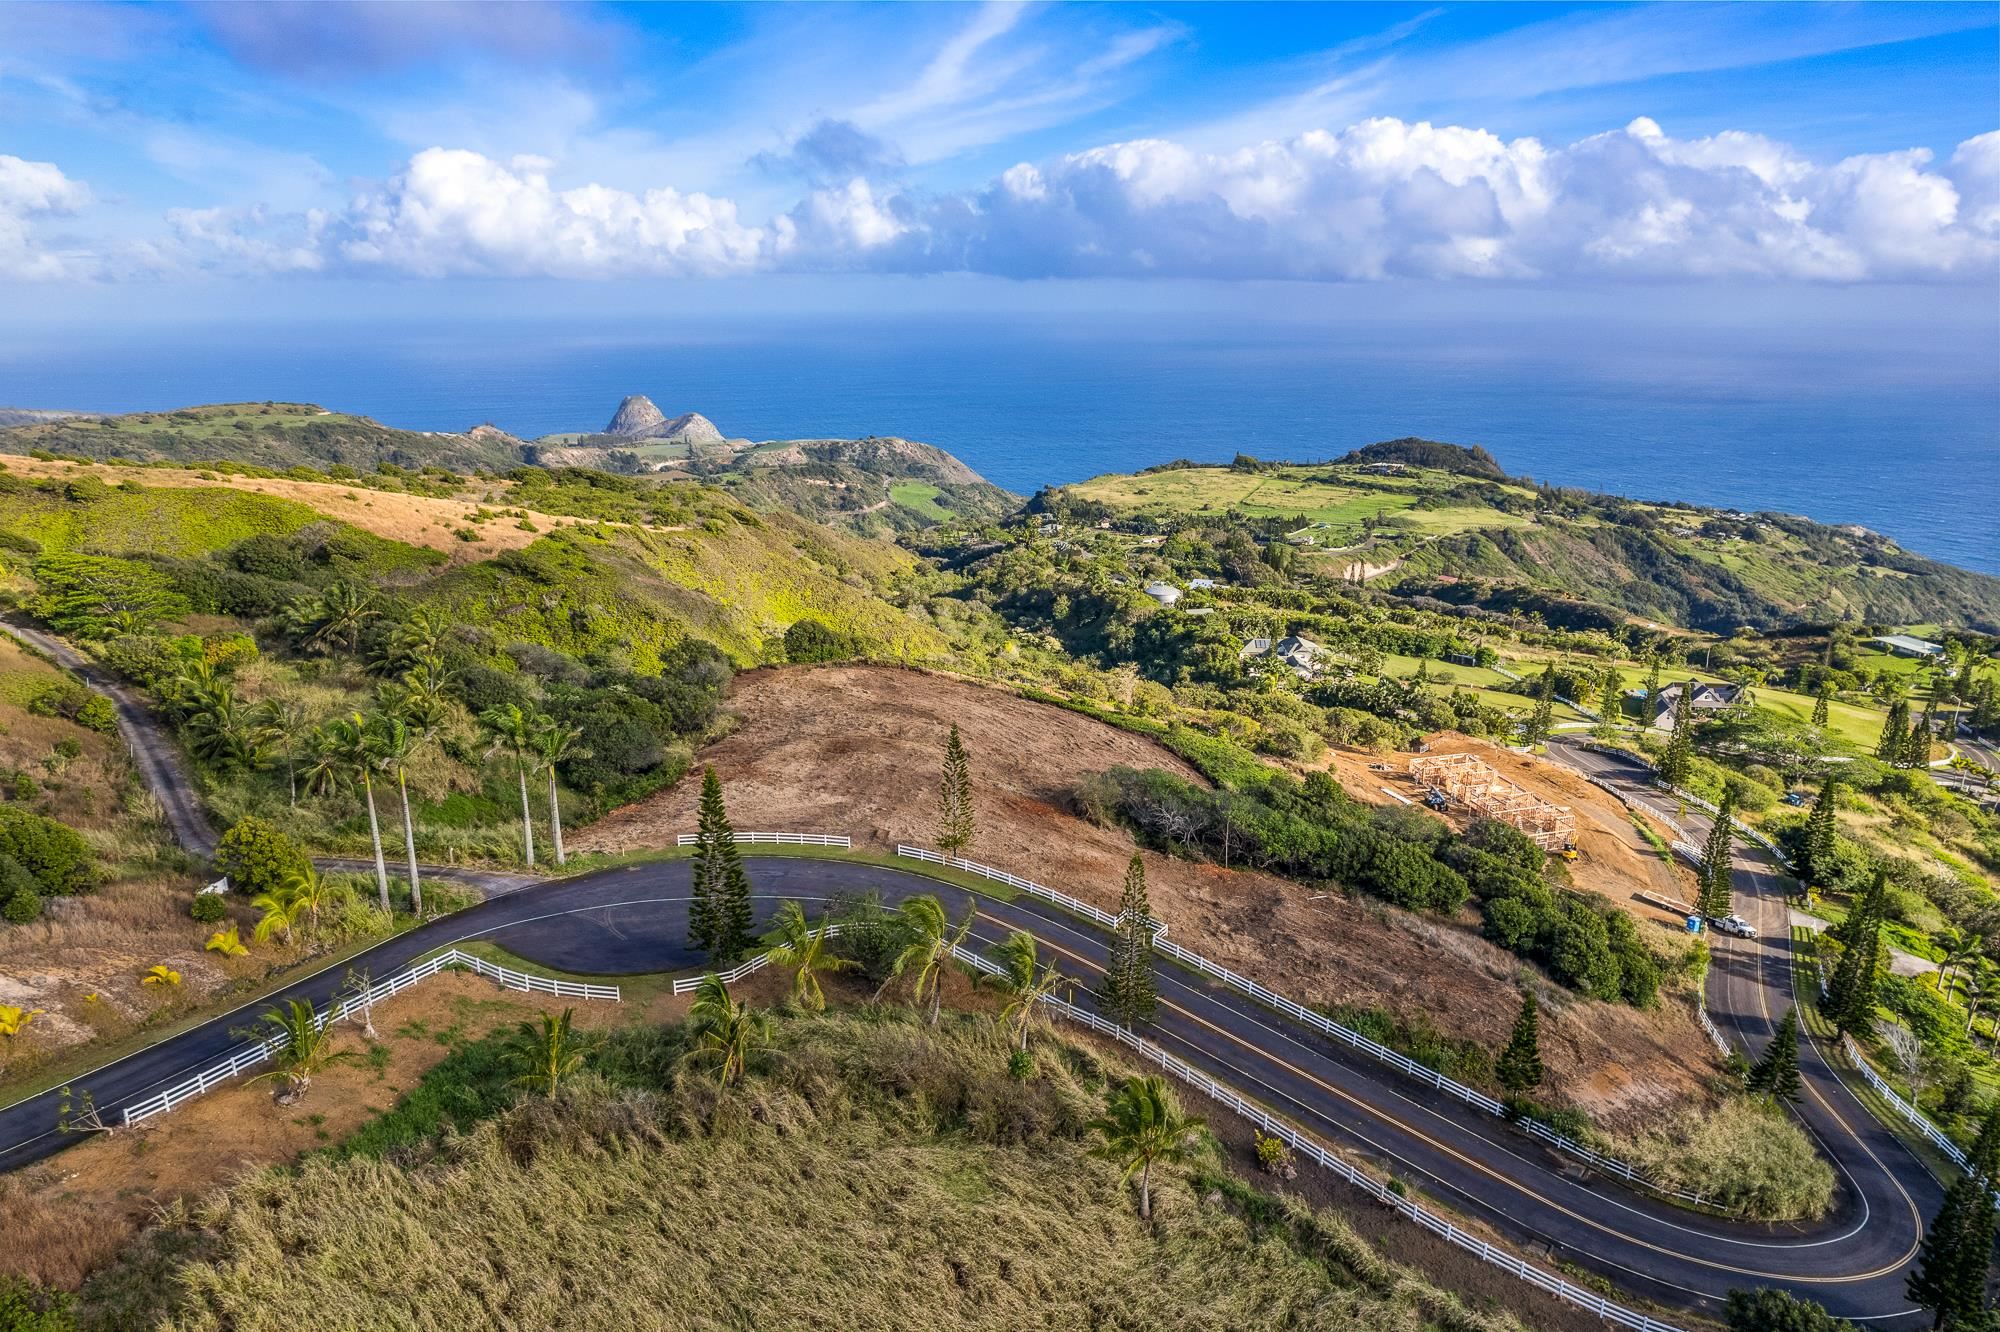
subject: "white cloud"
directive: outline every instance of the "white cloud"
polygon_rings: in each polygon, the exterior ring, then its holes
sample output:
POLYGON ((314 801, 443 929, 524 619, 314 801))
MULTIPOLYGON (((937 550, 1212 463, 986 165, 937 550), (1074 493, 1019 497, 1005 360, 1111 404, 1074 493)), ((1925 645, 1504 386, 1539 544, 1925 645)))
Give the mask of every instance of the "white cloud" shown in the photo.
POLYGON ((56 165, 0 154, 0 277, 19 279, 54 279, 87 275, 91 267, 90 257, 83 251, 56 249, 36 230, 37 219, 73 214, 88 202, 91 194, 85 185, 66 176, 56 165))
MULTIPOLYGON (((663 186, 637 191, 596 183, 558 189, 544 157, 495 158, 469 149, 429 148, 339 212, 192 211, 173 214, 174 233, 134 266, 601 278, 627 275, 708 276, 775 271, 971 272, 1015 277, 1142 276, 1301 280, 1702 278, 1829 282, 1992 279, 2000 273, 2000 132, 1966 141, 1941 165, 1923 148, 1818 163, 1767 137, 1737 131, 1677 140, 1649 118, 1563 147, 1471 128, 1381 118, 1213 153, 1159 138, 1127 141, 1008 169, 982 189, 932 196, 885 186, 862 175, 826 182, 769 221, 746 221, 734 200, 663 186)), ((0 270, 15 276, 65 276, 73 265, 29 244, 28 217, 75 208, 85 195, 53 166, 0 157, 0 270)))

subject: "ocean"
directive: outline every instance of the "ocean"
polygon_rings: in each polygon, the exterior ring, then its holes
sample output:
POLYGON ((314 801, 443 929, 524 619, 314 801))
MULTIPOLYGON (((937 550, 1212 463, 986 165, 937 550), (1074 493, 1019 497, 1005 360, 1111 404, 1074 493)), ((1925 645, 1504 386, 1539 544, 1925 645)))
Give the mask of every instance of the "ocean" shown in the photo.
POLYGON ((207 324, 196 330, 99 324, 0 338, 0 404, 122 412, 228 400, 306 400, 411 429, 460 430, 489 421, 519 436, 601 428, 624 394, 646 393, 668 414, 700 410, 732 437, 901 435, 947 448, 994 482, 1019 492, 1175 459, 1226 460, 1239 451, 1271 459, 1322 460, 1374 441, 1410 434, 1487 447, 1512 474, 1638 497, 1800 513, 1824 522, 1866 524, 1931 557, 2000 575, 2000 353, 1981 323, 1967 336, 1773 337, 1766 322, 1747 329, 1584 321, 1551 334, 1546 318, 1513 334, 1487 320, 1254 318, 1241 312, 1187 318, 1170 311, 1120 315, 932 315, 572 319, 207 324))

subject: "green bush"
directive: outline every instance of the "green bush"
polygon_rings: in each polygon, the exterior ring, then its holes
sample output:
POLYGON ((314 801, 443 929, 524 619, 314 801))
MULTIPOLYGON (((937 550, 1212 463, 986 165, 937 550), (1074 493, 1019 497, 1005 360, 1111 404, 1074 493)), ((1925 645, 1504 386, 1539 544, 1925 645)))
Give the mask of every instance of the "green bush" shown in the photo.
POLYGON ((1818 1304, 1798 1298, 1785 1291, 1769 1288, 1762 1288, 1754 1291, 1737 1289, 1728 1292, 1726 1316, 1730 1332, 1855 1332, 1855 1324, 1834 1317, 1818 1304))
POLYGON ((33 887, 15 890, 0 903, 0 917, 13 924, 24 924, 39 918, 43 909, 43 899, 33 887))
POLYGON ((252 895, 265 893, 281 886, 292 876, 310 870, 311 862, 304 850, 287 834, 270 821, 254 815, 244 817, 219 839, 213 863, 218 873, 227 876, 234 891, 252 895))
POLYGON ((222 893, 197 893, 193 899, 190 909, 190 915, 194 920, 205 923, 211 923, 221 920, 228 912, 222 893))
POLYGON ((784 633, 785 656, 789 662, 799 664, 822 663, 849 659, 856 654, 856 645, 850 637, 834 630, 817 619, 805 618, 794 622, 784 633))
POLYGON ((43 895, 64 895, 88 890, 95 883, 95 865, 88 846, 75 830, 62 823, 13 806, 0 806, 0 854, 19 863, 34 879, 43 895))
POLYGON ((0 1332, 75 1332, 75 1298, 60 1290, 45 1290, 22 1277, 0 1274, 0 1332))

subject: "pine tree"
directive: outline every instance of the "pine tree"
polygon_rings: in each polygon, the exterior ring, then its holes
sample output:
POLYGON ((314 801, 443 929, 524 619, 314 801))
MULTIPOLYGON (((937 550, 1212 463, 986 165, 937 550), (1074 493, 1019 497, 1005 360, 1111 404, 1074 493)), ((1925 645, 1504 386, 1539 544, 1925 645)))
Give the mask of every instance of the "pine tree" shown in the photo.
POLYGON ((1554 677, 1552 664, 1540 677, 1536 693, 1536 704, 1526 728, 1525 739, 1530 746, 1544 743, 1552 733, 1554 677))
POLYGON ((1823 681, 1816 692, 1814 708, 1811 717, 1811 726, 1823 729, 1829 724, 1831 686, 1823 681))
POLYGON ((1801 858, 1808 881, 1825 882, 1825 876, 1832 869, 1837 846, 1837 779, 1830 775, 1824 781, 1804 829, 1801 858))
POLYGON ((1844 1033, 1866 1032, 1873 1024, 1880 981, 1880 932, 1886 896, 1886 873, 1878 870, 1872 886, 1839 929, 1845 949, 1828 986, 1825 1014, 1844 1033))
POLYGON ((1688 779, 1692 765, 1693 751, 1693 731, 1692 698, 1694 683, 1690 681, 1681 685, 1677 696, 1673 729, 1659 765, 1659 780, 1670 788, 1682 788, 1688 779))
POLYGON ((1496 1076, 1505 1090, 1520 1094, 1540 1085, 1544 1077, 1544 1068, 1539 1052, 1539 1005, 1532 990, 1524 991, 1521 1009, 1506 1044, 1495 1064, 1496 1076))
POLYGON ((689 945, 706 953, 712 962, 725 967, 737 960, 750 948, 752 917, 748 879, 724 808, 721 784, 713 766, 705 768, 699 808, 689 916, 689 945))
POLYGON ((1930 750, 1936 723, 1936 693, 1934 689, 1919 720, 1912 725, 1905 740, 1901 766, 1912 769, 1926 768, 1930 760, 1930 750))
POLYGON ((954 723, 947 738, 939 790, 937 843, 941 851, 950 856, 961 856, 973 841, 974 829, 969 760, 958 726, 954 723))
POLYGON ((1798 1034, 1796 1009, 1792 1008, 1781 1019, 1765 1052, 1749 1073, 1748 1086, 1751 1091, 1790 1101, 1796 1101, 1803 1090, 1798 1063, 1798 1034))
POLYGON ((1712 918, 1726 917, 1731 914, 1733 901, 1733 877, 1731 850, 1733 835, 1732 820, 1735 801, 1734 789, 1725 785, 1720 805, 1704 848, 1701 876, 1701 913, 1712 918))
POLYGON ((1915 1269, 1906 1280, 1907 1296, 1934 1314, 1933 1328, 1974 1326, 1984 1310, 1984 1290, 1995 1226, 1993 1177, 1977 1171, 1955 1179, 1924 1237, 1915 1269))
POLYGON ((1607 725, 1614 725, 1622 721, 1623 705, 1622 683, 1618 670, 1614 668, 1606 672, 1601 687, 1600 711, 1602 722, 1607 725))
POLYGON ((1648 656, 1648 673, 1646 681, 1645 705, 1649 716, 1657 716, 1659 699, 1661 692, 1662 659, 1655 651, 1648 656))
POLYGON ((1909 722, 1907 701, 1901 698, 1891 700, 1878 742, 1876 755, 1882 762, 1898 767, 1902 766, 1907 740, 1907 733, 1909 722))
POLYGON ((1097 993, 1100 1008, 1106 1016, 1128 1028, 1151 1019, 1158 1008, 1153 965, 1154 949, 1143 862, 1136 853, 1129 864, 1121 896, 1120 917, 1109 953, 1105 974, 1097 993))

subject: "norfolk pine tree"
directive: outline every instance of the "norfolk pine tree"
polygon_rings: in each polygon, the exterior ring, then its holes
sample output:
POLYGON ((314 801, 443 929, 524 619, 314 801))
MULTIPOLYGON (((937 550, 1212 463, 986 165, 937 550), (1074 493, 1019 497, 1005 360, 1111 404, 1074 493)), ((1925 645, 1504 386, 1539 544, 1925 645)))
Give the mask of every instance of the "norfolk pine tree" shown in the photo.
POLYGON ((1721 802, 1703 852, 1701 908, 1703 914, 1710 917, 1725 917, 1731 914, 1733 894, 1733 877, 1731 865, 1732 821, 1735 800, 1732 788, 1725 786, 1721 802))
POLYGON ((711 960, 725 966, 734 963, 750 946, 752 917, 748 881, 725 809, 719 779, 712 766, 705 768, 699 810, 689 920, 691 946, 707 952, 711 960))
POLYGON ((1129 1028, 1152 1018, 1156 1010, 1157 1000, 1153 970, 1153 943, 1143 861, 1136 853, 1129 863, 1121 898, 1120 918, 1109 952, 1105 974, 1098 991, 1099 1006, 1107 1017, 1129 1028))
POLYGON ((1748 1075, 1748 1086, 1751 1091, 1790 1101, 1797 1100, 1802 1090, 1798 1064, 1798 1033, 1796 1008, 1791 1008, 1780 1022, 1767 1049, 1748 1075))
POLYGON ((1692 681, 1680 685, 1676 701, 1673 729, 1659 765, 1659 781, 1668 787, 1677 788, 1684 786, 1691 770, 1693 751, 1692 681))
POLYGON ((1814 708, 1811 717, 1811 723, 1814 727, 1824 729, 1829 723, 1831 686, 1823 681, 1816 692, 1814 708))
POLYGON ((1808 881, 1822 881, 1832 865, 1836 849, 1837 817, 1836 777, 1828 776, 1824 781, 1805 826, 1802 846, 1804 865, 1808 881))
POLYGON ((1868 1031, 1873 1024, 1880 973, 1879 948, 1881 917, 1886 891, 1886 873, 1878 870, 1874 883, 1846 920, 1842 930, 1845 949, 1828 985, 1825 1014, 1845 1034, 1868 1031))
POLYGON ((1902 766, 1909 722, 1907 701, 1897 697, 1890 703, 1877 746, 1876 755, 1882 762, 1898 767, 1902 766))
POLYGON ((939 791, 937 845, 948 856, 959 857, 972 842, 974 829, 969 760, 958 726, 953 723, 946 744, 939 791))
POLYGON ((1536 704, 1526 728, 1525 739, 1529 745, 1537 745, 1546 741, 1551 734, 1553 719, 1553 691, 1554 685, 1553 664, 1545 669, 1539 680, 1536 692, 1536 704))
POLYGON ((1535 993, 1524 990, 1522 1006, 1508 1040, 1495 1065, 1496 1076, 1505 1089, 1512 1093, 1523 1094, 1540 1085, 1544 1077, 1544 1068, 1539 1052, 1539 1006, 1535 993))

